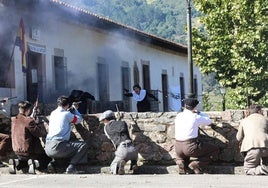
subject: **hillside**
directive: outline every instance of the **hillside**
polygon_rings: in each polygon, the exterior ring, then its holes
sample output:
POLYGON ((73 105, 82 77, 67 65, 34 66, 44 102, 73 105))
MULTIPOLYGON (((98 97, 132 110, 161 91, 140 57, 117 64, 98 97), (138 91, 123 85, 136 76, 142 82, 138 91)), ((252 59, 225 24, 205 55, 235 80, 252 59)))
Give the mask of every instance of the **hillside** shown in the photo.
MULTIPOLYGON (((135 28, 160 37, 179 43, 186 44, 186 23, 187 9, 186 0, 168 0, 170 1, 162 0, 108 0, 78 0, 74 1, 70 0, 63 0, 68 3, 85 9, 102 16, 106 17, 110 19, 135 28)), ((192 17, 196 17, 197 14, 193 7, 192 10, 192 17)))

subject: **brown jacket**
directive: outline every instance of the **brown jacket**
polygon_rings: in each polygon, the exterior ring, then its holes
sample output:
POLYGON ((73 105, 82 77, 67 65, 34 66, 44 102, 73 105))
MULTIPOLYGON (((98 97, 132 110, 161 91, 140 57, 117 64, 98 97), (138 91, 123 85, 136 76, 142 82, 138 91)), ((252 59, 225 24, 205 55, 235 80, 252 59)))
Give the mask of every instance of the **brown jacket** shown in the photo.
POLYGON ((18 114, 16 117, 12 117, 11 133, 12 141, 12 147, 16 155, 26 156, 26 157, 33 154, 37 154, 44 153, 44 150, 41 144, 39 137, 41 137, 45 136, 41 128, 35 123, 34 119, 30 117, 26 117, 26 116, 22 114, 18 114))
POLYGON ((241 120, 239 128, 236 137, 238 141, 242 142, 241 147, 241 152, 246 152, 252 148, 268 148, 268 119, 262 115, 257 113, 254 113, 245 118, 246 119, 241 120))

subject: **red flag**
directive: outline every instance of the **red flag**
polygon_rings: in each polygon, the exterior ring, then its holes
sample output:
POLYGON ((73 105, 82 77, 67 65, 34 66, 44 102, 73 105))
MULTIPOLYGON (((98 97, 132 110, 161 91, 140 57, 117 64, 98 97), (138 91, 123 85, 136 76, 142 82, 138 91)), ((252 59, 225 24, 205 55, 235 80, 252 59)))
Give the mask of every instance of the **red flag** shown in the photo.
POLYGON ((25 31, 23 19, 22 18, 20 19, 19 28, 16 39, 15 44, 20 47, 21 53, 22 67, 22 71, 25 72, 26 72, 27 65, 26 62, 26 56, 27 48, 26 44, 25 31))

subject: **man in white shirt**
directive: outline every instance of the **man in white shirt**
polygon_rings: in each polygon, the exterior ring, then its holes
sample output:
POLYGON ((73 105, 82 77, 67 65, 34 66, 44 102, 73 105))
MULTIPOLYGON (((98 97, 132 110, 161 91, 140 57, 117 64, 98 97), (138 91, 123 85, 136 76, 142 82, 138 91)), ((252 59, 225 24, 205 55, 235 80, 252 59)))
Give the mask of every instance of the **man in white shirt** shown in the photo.
POLYGON ((183 112, 179 113, 178 114, 175 119, 175 140, 176 138, 175 147, 175 151, 177 156, 177 160, 176 162, 179 167, 179 173, 182 174, 189 173, 202 174, 202 167, 203 167, 210 163, 212 159, 216 160, 218 158, 219 148, 215 145, 209 143, 201 142, 198 138, 198 130, 199 126, 203 126, 210 125, 212 122, 210 118, 205 114, 197 111, 197 106, 199 102, 198 100, 192 98, 184 99, 184 108, 183 112), (193 161, 190 161, 190 157, 197 158, 193 161))

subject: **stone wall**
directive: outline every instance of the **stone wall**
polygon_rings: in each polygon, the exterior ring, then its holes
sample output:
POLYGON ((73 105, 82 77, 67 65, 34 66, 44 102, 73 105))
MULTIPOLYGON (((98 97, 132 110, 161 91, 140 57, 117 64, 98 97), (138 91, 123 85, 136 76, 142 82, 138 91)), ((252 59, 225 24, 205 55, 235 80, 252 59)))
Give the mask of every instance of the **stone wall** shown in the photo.
MULTIPOLYGON (((175 164, 174 137, 174 120, 177 113, 176 112, 154 113, 137 113, 119 112, 122 120, 126 121, 129 126, 131 136, 139 152, 139 165, 146 164, 169 165, 175 164)), ((239 146, 235 138, 239 124, 239 122, 245 115, 245 111, 233 111, 229 110, 224 112, 206 112, 210 117, 216 126, 213 129, 209 126, 199 130, 201 139, 217 144, 221 148, 220 158, 218 162, 220 164, 230 163, 233 164, 237 164, 242 162, 242 158, 239 151, 239 146)), ((84 115, 84 119, 82 123, 74 127, 74 134, 72 138, 85 140, 89 145, 89 163, 93 165, 109 165, 114 156, 114 148, 111 142, 106 137, 103 130, 103 125, 100 125, 98 121, 99 114, 90 114, 84 115)))

